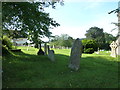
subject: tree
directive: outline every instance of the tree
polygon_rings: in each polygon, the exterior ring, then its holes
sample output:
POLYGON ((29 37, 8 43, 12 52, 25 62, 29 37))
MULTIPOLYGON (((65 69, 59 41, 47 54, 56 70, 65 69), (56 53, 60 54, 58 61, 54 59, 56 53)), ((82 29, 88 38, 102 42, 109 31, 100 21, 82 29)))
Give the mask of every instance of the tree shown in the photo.
MULTIPOLYGON (((42 41, 39 39, 43 37, 47 36, 45 37, 50 37, 51 33, 49 30, 51 28, 59 26, 59 25, 55 20, 54 22, 53 18, 50 18, 48 13, 45 13, 43 10, 43 6, 46 4, 43 2, 2 2, 2 17, 3 15, 2 19, 3 29, 6 30, 13 30, 17 31, 20 30, 22 32, 26 33, 30 40, 31 39, 34 43, 38 44, 42 41)), ((50 2, 52 3, 48 3, 51 4, 53 7, 55 2, 50 2)), ((61 0, 57 0, 59 1, 61 0)), ((21 32, 20 34, 22 34, 21 32)))
POLYGON ((70 36, 67 34, 61 34, 60 36, 56 36, 51 40, 50 44, 53 45, 58 46, 71 47, 74 39, 70 36))
POLYGON ((27 33, 21 31, 13 30, 3 30, 2 33, 3 35, 7 35, 8 37, 12 39, 17 38, 27 38, 27 33))
MULTIPOLYGON (((115 13, 116 14, 117 12, 118 22, 118 23, 113 22, 115 23, 111 23, 118 27, 118 33, 117 37, 119 37, 120 35, 120 5, 119 6, 118 8, 113 10, 109 12, 108 13, 108 14, 115 13)), ((120 1, 117 3, 120 4, 120 3, 120 1)), ((117 28, 113 29, 112 31, 116 29, 117 28)))
POLYGON ((96 41, 98 45, 99 48, 103 48, 101 47, 104 42, 105 44, 104 33, 102 28, 94 27, 92 27, 88 30, 87 30, 85 35, 87 39, 92 39, 96 41))
POLYGON ((108 44, 112 43, 112 41, 116 40, 116 36, 115 38, 113 35, 106 32, 104 34, 105 39, 105 43, 110 43, 108 44))
POLYGON ((116 40, 116 37, 115 37, 111 34, 105 32, 104 34, 105 42, 103 45, 104 49, 106 50, 110 50, 110 46, 109 46, 112 42, 112 41, 116 40))

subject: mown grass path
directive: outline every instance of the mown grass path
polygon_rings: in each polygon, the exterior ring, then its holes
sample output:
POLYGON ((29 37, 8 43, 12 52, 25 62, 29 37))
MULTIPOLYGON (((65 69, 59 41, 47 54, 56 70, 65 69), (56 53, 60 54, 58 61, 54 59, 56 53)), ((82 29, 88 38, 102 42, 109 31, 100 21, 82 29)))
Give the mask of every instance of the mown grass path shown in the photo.
POLYGON ((83 54, 80 63, 80 69, 77 71, 71 71, 68 67, 68 66, 70 51, 69 49, 59 50, 60 49, 55 49, 55 56, 56 60, 54 63, 49 60, 47 56, 40 56, 36 55, 38 49, 33 48, 31 47, 28 52, 26 48, 27 47, 20 47, 18 48, 22 48, 22 52, 17 53, 13 53, 12 55, 3 56, 3 88, 117 88, 119 83, 118 78, 118 63, 119 61, 115 58, 110 57, 109 53, 100 53, 99 55, 95 54, 83 54))

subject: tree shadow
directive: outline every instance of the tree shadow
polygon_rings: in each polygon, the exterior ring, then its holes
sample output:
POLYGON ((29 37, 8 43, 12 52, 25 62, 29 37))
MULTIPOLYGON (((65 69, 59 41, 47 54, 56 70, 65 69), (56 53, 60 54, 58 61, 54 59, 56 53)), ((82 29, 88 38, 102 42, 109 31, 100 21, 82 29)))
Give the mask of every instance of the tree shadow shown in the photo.
MULTIPOLYGON (((99 64, 108 65, 112 65, 114 63, 118 63, 117 58, 110 57, 108 58, 109 57, 99 56, 85 56, 87 57, 82 56, 80 59, 80 63, 86 63, 87 65, 87 62, 97 64, 98 63, 99 64)), ((13 52, 14 56, 15 57, 20 58, 24 58, 29 59, 33 58, 33 61, 37 60, 39 58, 40 60, 40 58, 43 59, 44 58, 48 60, 49 59, 47 55, 37 55, 37 52, 36 55, 28 54, 21 51, 22 52, 13 52), (36 57, 37 59, 35 59, 36 57)), ((69 62, 69 56, 68 55, 60 54, 55 54, 55 56, 56 62, 60 60, 61 62, 61 60, 69 62)), ((90 65, 93 66, 95 65, 90 65)))
MULTIPOLYGON (((118 72, 118 65, 119 67, 118 62, 115 58, 110 57, 112 58, 108 58, 101 56, 88 56, 86 57, 81 57, 80 62, 80 70, 79 68, 78 73, 80 71, 81 73, 81 71, 86 69, 87 70, 95 70, 96 71, 97 70, 101 72, 105 71, 104 70, 112 71, 116 70, 114 71, 118 72)), ((56 61, 56 62, 60 63, 58 62, 63 61, 62 64, 63 62, 64 66, 68 68, 69 62, 69 56, 61 54, 57 54, 55 55, 56 61)), ((70 72, 70 69, 69 70, 70 72)))
POLYGON ((24 53, 25 52, 21 51, 19 52, 13 52, 9 55, 3 57, 8 58, 8 60, 11 60, 9 61, 14 60, 12 61, 16 60, 25 61, 23 62, 27 61, 31 61, 32 62, 37 61, 41 61, 46 62, 44 61, 49 61, 49 58, 47 56, 43 55, 37 55, 37 52, 36 55, 24 53))
MULTIPOLYGON (((13 56, 14 57, 6 57, 9 58, 15 58, 12 60, 19 60, 23 62, 19 64, 19 61, 16 65, 16 63, 13 63, 13 67, 12 65, 7 66, 10 68, 8 68, 5 66, 3 66, 3 70, 5 68, 6 71, 8 71, 7 75, 5 72, 5 76, 7 76, 3 78, 6 78, 10 73, 9 69, 10 70, 12 70, 12 73, 10 77, 14 78, 13 75, 16 75, 15 71, 16 73, 19 69, 20 70, 24 71, 23 74, 27 74, 26 73, 31 77, 35 76, 39 78, 38 79, 41 79, 38 77, 41 77, 38 75, 43 75, 41 76, 45 77, 51 81, 56 82, 56 78, 58 81, 61 80, 60 82, 66 82, 66 80, 72 80, 73 83, 77 81, 80 81, 80 83, 87 85, 87 82, 92 81, 94 83, 100 84, 103 83, 102 85, 101 86, 105 83, 109 83, 109 79, 113 78, 115 80, 113 80, 116 84, 117 78, 117 72, 118 74, 117 65, 117 61, 113 60, 107 60, 110 59, 105 57, 99 56, 90 56, 82 57, 80 60, 80 67, 78 71, 74 71, 68 68, 69 61, 69 57, 68 55, 60 54, 55 54, 55 61, 54 63, 49 60, 47 56, 41 55, 35 55, 27 54, 23 52, 15 52, 13 56), (30 73, 26 71, 29 71, 33 74, 29 75, 29 74, 30 73), (29 63, 24 64, 26 61, 31 63, 29 63), (102 79, 103 76, 105 80, 106 78, 106 81, 102 79), (34 64, 32 68, 31 66, 33 64, 34 64), (81 81, 86 81, 86 83, 81 81), (35 68, 37 70, 34 70, 35 68), (74 78, 76 80, 73 80, 74 78), (32 63, 35 62, 37 63, 32 63), (58 79, 61 78, 63 79, 58 79), (95 81, 97 80, 98 82, 95 81), (31 64, 29 65, 27 64, 31 64), (32 69, 33 67, 34 69, 32 69), (40 64, 37 64, 38 63, 40 64), (17 65, 18 64, 20 65, 17 65), (36 68, 37 67, 39 68, 36 68)), ((21 74, 20 77, 21 78, 27 78, 27 75, 26 77, 22 77, 21 74)), ((94 84, 90 84, 93 85, 94 87, 94 84)), ((9 64, 9 63, 10 62, 6 63, 9 64)), ((18 78, 17 75, 16 77, 18 78)), ((114 59, 113 57, 112 59, 114 59)), ((18 74, 19 76, 19 73, 18 74)))

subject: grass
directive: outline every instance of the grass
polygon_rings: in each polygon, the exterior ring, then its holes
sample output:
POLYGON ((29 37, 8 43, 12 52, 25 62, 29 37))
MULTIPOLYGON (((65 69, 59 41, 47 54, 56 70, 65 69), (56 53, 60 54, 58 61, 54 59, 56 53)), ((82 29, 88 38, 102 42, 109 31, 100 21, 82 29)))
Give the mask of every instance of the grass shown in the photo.
POLYGON ((118 87, 120 84, 120 83, 118 80, 118 66, 119 60, 110 56, 109 54, 105 54, 105 52, 101 52, 100 54, 83 54, 80 63, 80 69, 77 71, 73 71, 68 68, 69 57, 70 53, 70 49, 62 49, 64 50, 58 49, 54 49, 55 51, 55 57, 56 61, 54 63, 49 60, 47 56, 38 56, 37 53, 38 49, 37 49, 30 47, 28 51, 27 51, 26 47, 18 47, 22 49, 22 52, 16 53, 12 53, 11 55, 3 56, 3 65, 3 88, 118 88, 118 87))

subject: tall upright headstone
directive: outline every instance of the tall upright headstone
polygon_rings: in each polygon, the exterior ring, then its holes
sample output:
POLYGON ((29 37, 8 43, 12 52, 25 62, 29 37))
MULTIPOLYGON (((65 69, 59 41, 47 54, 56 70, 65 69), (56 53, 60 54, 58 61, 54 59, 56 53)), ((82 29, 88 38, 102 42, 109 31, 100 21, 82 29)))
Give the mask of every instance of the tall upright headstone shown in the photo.
POLYGON ((72 49, 71 47, 71 51, 69 63, 68 67, 73 70, 77 71, 79 68, 80 64, 80 60, 82 53, 82 43, 80 39, 78 37, 73 44, 72 49))
POLYGON ((55 61, 54 50, 50 50, 49 45, 47 45, 48 49, 48 58, 52 61, 54 62, 55 61))

